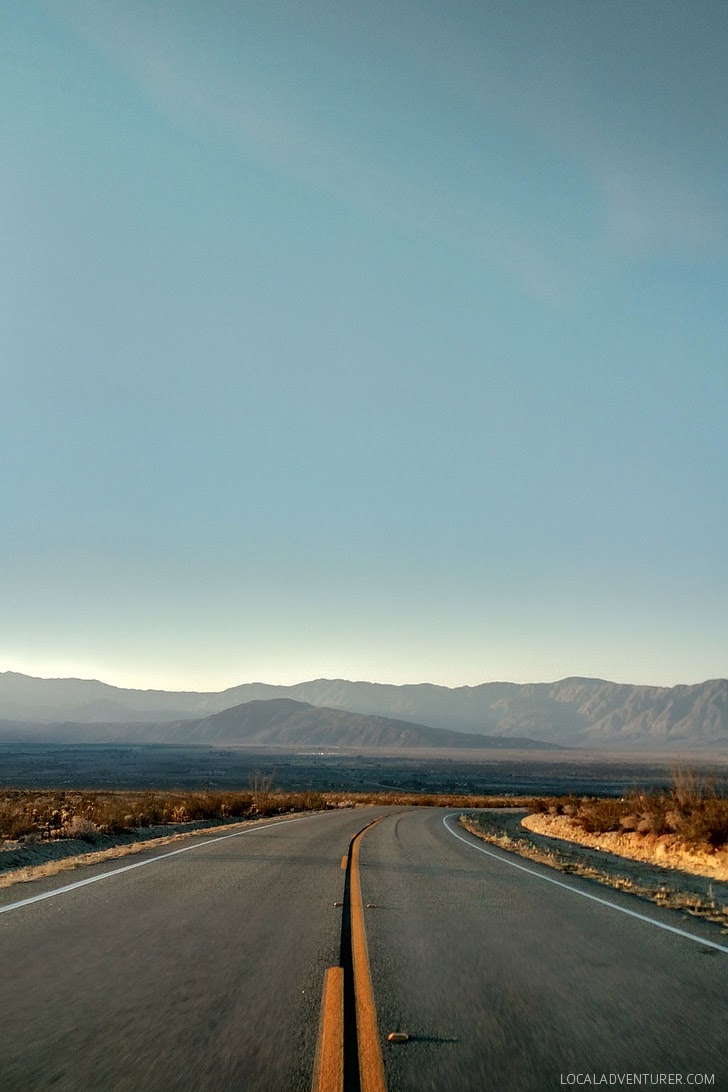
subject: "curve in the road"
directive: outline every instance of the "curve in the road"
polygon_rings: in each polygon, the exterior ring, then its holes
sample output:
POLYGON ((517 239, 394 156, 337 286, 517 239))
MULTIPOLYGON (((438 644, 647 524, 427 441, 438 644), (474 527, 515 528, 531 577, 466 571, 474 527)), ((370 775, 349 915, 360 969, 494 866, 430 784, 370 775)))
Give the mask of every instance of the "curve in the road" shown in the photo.
POLYGON ((661 929, 678 935, 701 945, 709 947, 728 954, 728 947, 717 942, 700 937, 684 930, 622 906, 544 874, 517 862, 504 855, 491 851, 454 831, 447 820, 453 818, 454 813, 443 817, 443 824, 451 835, 470 847, 512 867, 569 891, 574 894, 592 901, 661 929))
POLYGON ((556 1092, 567 1074, 590 1072, 709 1072, 727 1088, 728 1072, 723 1015, 728 998, 722 955, 728 948, 705 921, 677 927, 669 910, 648 917, 631 895, 616 893, 607 900, 587 881, 564 882, 457 831, 454 814, 437 809, 371 809, 268 821, 146 857, 122 868, 93 864, 86 879, 53 889, 51 877, 33 883, 36 894, 20 901, 0 890, 0 912, 7 912, 0 929, 0 1084, 5 1092, 139 1092, 161 1092, 173 1086, 183 1092, 311 1092, 334 1092, 424 1092, 556 1092), (370 1043, 384 1063, 376 1085, 368 1085, 360 1048, 370 1043), (354 949, 362 953, 364 971, 355 971, 354 949))

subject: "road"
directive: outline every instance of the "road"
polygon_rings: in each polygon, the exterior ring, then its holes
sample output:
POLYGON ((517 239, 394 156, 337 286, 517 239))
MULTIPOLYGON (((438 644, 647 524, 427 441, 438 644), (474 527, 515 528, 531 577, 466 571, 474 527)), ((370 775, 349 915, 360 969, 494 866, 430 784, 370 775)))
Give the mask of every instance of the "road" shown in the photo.
MULTIPOLYGON (((0 1087, 5 1092, 169 1092, 310 1092, 319 1030, 325 971, 347 961, 348 915, 355 924, 356 872, 374 1004, 375 1037, 388 1092, 549 1092, 588 1074, 673 1074, 673 1085, 688 1087, 688 1075, 714 1074, 713 1088, 728 1090, 728 939, 716 928, 574 877, 555 877, 550 870, 502 853, 464 833, 442 809, 357 809, 257 824, 226 838, 190 840, 184 852, 155 851, 1 890, 0 901, 0 1087), (358 841, 358 868, 341 869, 355 833, 380 816, 358 841), (407 1042, 389 1043, 389 1032, 405 1032, 407 1042), (60 891, 83 878, 94 882, 60 891)), ((347 1053, 352 1049, 353 1007, 347 993, 347 1053)), ((347 1091, 358 1084, 348 1057, 347 1091)))
POLYGON ((646 902, 502 853, 468 835, 452 819, 449 826, 466 841, 451 836, 437 811, 410 812, 381 823, 362 840, 361 867, 366 900, 377 904, 367 915, 367 935, 379 1021, 383 1030, 407 1030, 414 1039, 383 1051, 389 1090, 536 1092, 560 1088, 570 1074, 715 1073, 716 1087, 728 1089, 728 941, 717 928, 694 923, 646 902), (724 951, 688 940, 544 880, 542 876, 568 881, 567 886, 726 946, 724 951))

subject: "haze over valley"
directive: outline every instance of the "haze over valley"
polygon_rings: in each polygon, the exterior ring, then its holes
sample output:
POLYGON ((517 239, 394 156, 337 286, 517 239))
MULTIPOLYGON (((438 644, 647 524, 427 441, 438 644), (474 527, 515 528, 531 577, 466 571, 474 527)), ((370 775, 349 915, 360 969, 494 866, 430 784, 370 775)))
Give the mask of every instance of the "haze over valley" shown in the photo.
POLYGON ((69 742, 117 742, 232 743, 342 747, 539 748, 552 746, 647 752, 728 750, 728 679, 718 679, 691 686, 657 687, 622 684, 596 679, 569 678, 553 683, 519 684, 500 682, 453 688, 425 684, 396 686, 365 682, 319 679, 284 687, 249 682, 220 692, 148 691, 117 688, 95 680, 34 678, 14 672, 2 672, 0 682, 0 738, 69 742))

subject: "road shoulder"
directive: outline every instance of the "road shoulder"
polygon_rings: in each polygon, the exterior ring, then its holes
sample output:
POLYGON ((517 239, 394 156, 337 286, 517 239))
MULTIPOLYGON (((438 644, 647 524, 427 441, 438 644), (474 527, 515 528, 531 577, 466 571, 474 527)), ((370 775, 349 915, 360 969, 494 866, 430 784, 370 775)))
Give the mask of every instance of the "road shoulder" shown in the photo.
POLYGON ((535 832, 522 824, 526 811, 510 812, 481 811, 463 814, 460 821, 462 827, 482 840, 563 873, 579 875, 608 887, 633 894, 682 913, 693 915, 723 926, 728 933, 728 884, 711 878, 620 856, 614 853, 535 832))

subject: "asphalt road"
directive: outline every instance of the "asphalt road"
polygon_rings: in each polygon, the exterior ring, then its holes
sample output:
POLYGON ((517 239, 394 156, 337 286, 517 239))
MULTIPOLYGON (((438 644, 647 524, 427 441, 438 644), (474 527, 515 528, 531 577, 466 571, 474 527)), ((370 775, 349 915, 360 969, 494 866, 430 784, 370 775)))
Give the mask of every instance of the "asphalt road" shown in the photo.
POLYGON ((453 817, 449 824, 466 842, 454 837, 443 825, 443 812, 413 810, 381 822, 361 840, 361 875, 364 900, 377 905, 367 912, 366 925, 374 991, 381 1031, 408 1031, 409 1042, 383 1047, 389 1092, 547 1092, 565 1087, 571 1074, 680 1074, 685 1088, 688 1074, 715 1074, 714 1088, 728 1089, 728 939, 717 929, 593 883, 557 873, 496 849, 465 833, 453 817), (574 888, 726 946, 725 952, 680 937, 546 881, 541 876, 555 877, 574 888))
MULTIPOLYGON (((347 811, 255 825, 239 837, 227 838, 0 915, 0 1089, 4 1092, 267 1092, 310 1091, 324 970, 339 962, 342 911, 334 906, 344 891, 341 860, 353 835, 381 811, 347 811)), ((35 883, 16 885, 0 892, 0 906, 142 859, 123 857, 100 867, 77 870, 35 883)))
MULTIPOLYGON (((569 890, 542 879, 551 871, 494 850, 451 825, 459 839, 443 825, 443 810, 358 809, 257 825, 238 837, 229 837, 0 914, 0 1088, 5 1092, 170 1092, 309 1092, 325 971, 339 962, 344 878, 340 863, 354 834, 379 814, 385 817, 360 839, 360 873, 368 948, 388 1092, 544 1092, 565 1087, 575 1075, 673 1074, 672 1087, 689 1087, 688 1075, 715 1074, 711 1088, 728 1090, 728 955, 728 940, 718 929, 573 877, 561 878, 569 890), (579 890, 691 933, 699 943, 580 896, 579 890), (408 1042, 389 1044, 389 1031, 407 1031, 408 1042)), ((146 859, 136 856, 2 890, 1 907, 146 859)))

